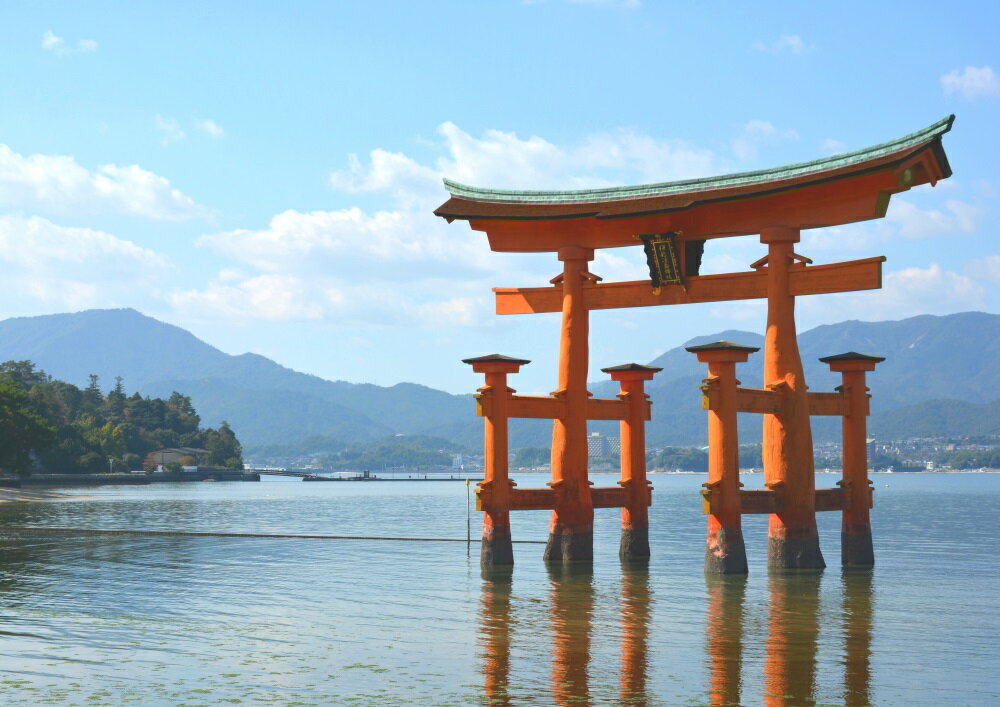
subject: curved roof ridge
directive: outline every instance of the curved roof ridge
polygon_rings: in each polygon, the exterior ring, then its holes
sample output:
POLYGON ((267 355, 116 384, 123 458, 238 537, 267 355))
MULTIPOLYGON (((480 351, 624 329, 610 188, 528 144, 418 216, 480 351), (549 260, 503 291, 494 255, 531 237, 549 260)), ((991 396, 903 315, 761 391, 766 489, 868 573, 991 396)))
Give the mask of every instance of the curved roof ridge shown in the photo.
POLYGON ((848 166, 911 148, 938 139, 950 130, 955 118, 953 114, 919 131, 869 147, 820 159, 772 168, 717 176, 631 186, 575 190, 508 190, 475 187, 444 179, 444 186, 452 196, 473 201, 545 204, 568 204, 626 200, 670 195, 680 193, 736 187, 803 176, 848 166))

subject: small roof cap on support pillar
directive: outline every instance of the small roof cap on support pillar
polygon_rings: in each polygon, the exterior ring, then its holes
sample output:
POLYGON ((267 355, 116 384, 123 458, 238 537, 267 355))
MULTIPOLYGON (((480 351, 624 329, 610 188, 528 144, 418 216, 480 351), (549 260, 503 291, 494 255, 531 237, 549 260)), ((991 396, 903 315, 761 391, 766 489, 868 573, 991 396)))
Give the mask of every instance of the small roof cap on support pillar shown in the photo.
POLYGON ((530 364, 530 360, 523 359, 502 355, 498 353, 491 354, 472 358, 463 359, 462 362, 473 366, 473 370, 477 373, 517 373, 521 365, 530 364))
POLYGON ((851 351, 844 353, 820 358, 819 361, 828 364, 833 372, 858 371, 874 371, 877 364, 885 361, 885 357, 872 356, 851 351))
POLYGON ((663 370, 662 367, 658 367, 639 364, 633 362, 616 366, 601 368, 602 372, 609 373, 613 381, 634 380, 652 380, 655 374, 663 370))
POLYGON ((746 362, 750 354, 759 351, 759 347, 745 346, 726 341, 718 341, 701 345, 686 347, 687 352, 696 354, 700 362, 746 362))

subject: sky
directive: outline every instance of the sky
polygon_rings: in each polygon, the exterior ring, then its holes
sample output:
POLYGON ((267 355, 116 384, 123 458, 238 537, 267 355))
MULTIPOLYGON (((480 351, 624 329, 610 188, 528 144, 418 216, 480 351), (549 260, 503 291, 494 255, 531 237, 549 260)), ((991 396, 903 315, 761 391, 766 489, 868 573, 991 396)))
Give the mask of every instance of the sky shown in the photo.
MULTIPOLYGON (((883 290, 799 299, 798 330, 849 319, 882 320, 973 310, 1000 313, 1000 248, 997 241, 1000 147, 1000 4, 981 3, 671 3, 646 0, 493 0, 489 2, 55 2, 5 0, 0 12, 0 318, 126 306, 186 329, 228 353, 256 352, 289 367, 330 379, 390 385, 407 380, 454 392, 469 392, 482 383, 460 359, 495 352, 533 360, 510 383, 523 393, 555 389, 559 317, 555 314, 496 317, 491 287, 542 286, 562 269, 552 254, 492 254, 482 233, 433 217, 432 210, 447 199, 441 178, 487 187, 558 189, 645 183, 772 167, 865 147, 913 132, 954 112, 958 118, 944 142, 955 176, 894 197, 885 220, 805 232, 796 251, 819 263, 886 255, 883 290)), ((593 312, 591 328, 592 381, 601 379, 600 367, 649 360, 695 336, 731 329, 762 331, 765 313, 762 301, 593 312)), ((743 271, 765 252, 757 238, 710 241, 702 273, 743 271)), ((640 248, 601 250, 590 270, 610 281, 648 278, 640 248)))

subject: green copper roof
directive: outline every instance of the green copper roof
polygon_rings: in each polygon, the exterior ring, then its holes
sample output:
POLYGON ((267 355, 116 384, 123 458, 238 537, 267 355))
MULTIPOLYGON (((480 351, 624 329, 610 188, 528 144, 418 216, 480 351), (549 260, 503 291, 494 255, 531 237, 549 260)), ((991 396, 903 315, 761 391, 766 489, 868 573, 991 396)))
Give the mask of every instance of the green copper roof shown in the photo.
POLYGON ((937 139, 951 129, 955 116, 951 115, 922 130, 875 146, 817 160, 768 169, 722 176, 625 187, 561 191, 539 191, 486 189, 464 185, 445 179, 444 186, 452 196, 473 201, 483 201, 544 204, 566 204, 635 199, 744 186, 802 177, 853 165, 893 154, 937 139))

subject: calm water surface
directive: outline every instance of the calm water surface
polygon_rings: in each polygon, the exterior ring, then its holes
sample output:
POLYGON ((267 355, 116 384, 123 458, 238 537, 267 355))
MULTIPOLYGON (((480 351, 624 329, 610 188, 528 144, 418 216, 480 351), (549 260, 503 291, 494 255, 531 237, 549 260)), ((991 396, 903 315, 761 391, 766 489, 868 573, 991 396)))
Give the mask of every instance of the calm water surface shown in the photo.
MULTIPOLYGON (((66 501, 0 505, 0 704, 61 705, 593 704, 982 705, 1000 703, 1000 560, 1000 475, 875 475, 876 505, 873 514, 877 568, 871 573, 843 574, 839 567, 839 513, 820 514, 820 531, 829 568, 823 574, 769 574, 766 569, 766 516, 744 518, 751 573, 747 579, 707 579, 702 572, 704 524, 697 492, 704 476, 657 475, 651 516, 653 557, 647 569, 624 569, 617 560, 618 511, 598 511, 593 568, 549 573, 541 560, 544 545, 515 545, 516 567, 509 577, 481 578, 477 545, 364 541, 247 538, 47 535, 8 529, 13 525, 267 533, 466 537, 466 486, 461 483, 311 483, 282 479, 253 483, 177 484, 89 489, 66 501)), ((525 512, 512 515, 516 540, 545 540, 548 512, 525 512)), ((526 474, 520 486, 542 485, 545 477, 526 474)), ((838 477, 819 474, 817 486, 832 487, 838 477)), ((743 476, 748 488, 760 487, 762 478, 743 476)), ((613 485, 614 476, 597 476, 597 485, 613 485)))

